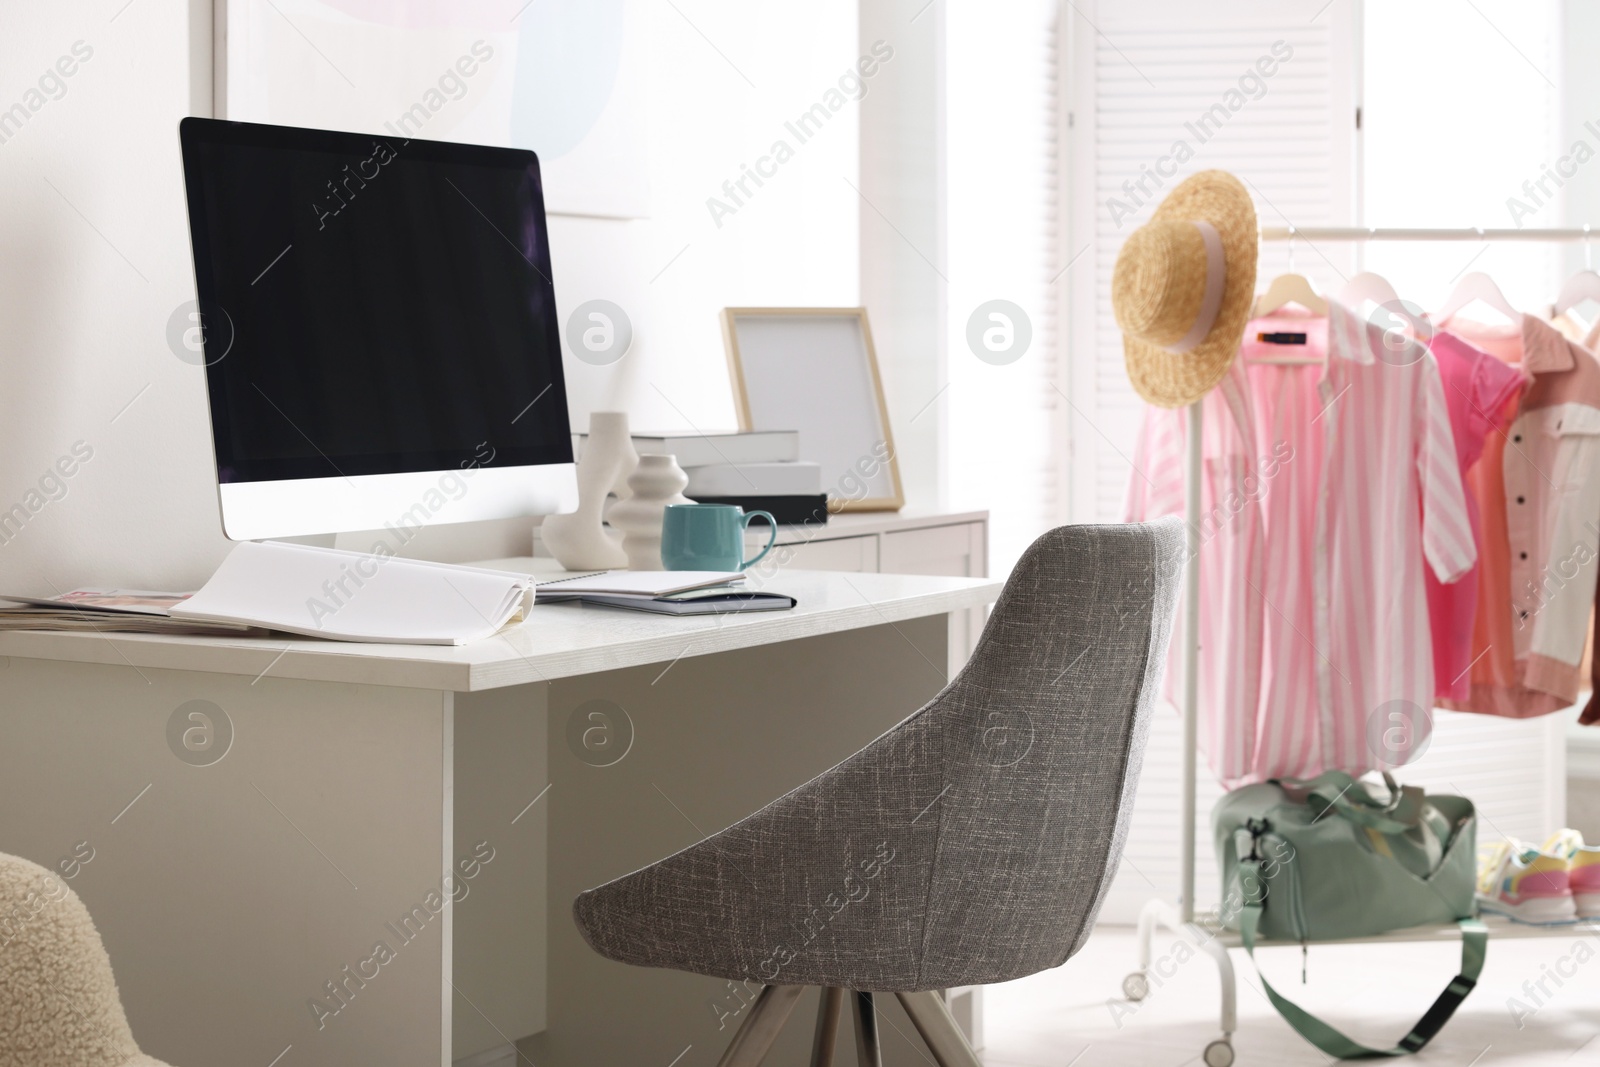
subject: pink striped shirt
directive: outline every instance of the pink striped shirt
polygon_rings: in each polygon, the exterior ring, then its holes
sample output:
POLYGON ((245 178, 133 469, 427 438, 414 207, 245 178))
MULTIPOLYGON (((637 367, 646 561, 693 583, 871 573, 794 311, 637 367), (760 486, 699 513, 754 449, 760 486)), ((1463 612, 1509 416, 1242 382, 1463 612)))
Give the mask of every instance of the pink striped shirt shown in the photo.
MULTIPOLYGON (((1236 361, 1222 381, 1202 402, 1202 518, 1198 533, 1200 543, 1201 655, 1198 666, 1200 697, 1200 745, 1216 774, 1227 783, 1244 779, 1251 765, 1256 712, 1259 703, 1263 602, 1250 588, 1264 583, 1260 495, 1292 457, 1284 446, 1257 448, 1244 368, 1236 361)), ((1185 512, 1185 450, 1188 410, 1149 408, 1136 442, 1125 512, 1126 521, 1144 521, 1185 512)), ((1165 678, 1166 695, 1175 705, 1180 701, 1185 617, 1180 609, 1174 623, 1165 678)))
MULTIPOLYGON (((1335 304, 1326 319, 1284 312, 1249 324, 1242 361, 1227 378, 1237 398, 1205 403, 1208 416, 1232 419, 1242 447, 1280 458, 1230 520, 1228 536, 1202 540, 1202 580, 1230 595, 1202 595, 1202 679, 1239 669, 1260 677, 1253 704, 1245 681, 1202 691, 1202 739, 1213 769, 1228 786, 1279 776, 1312 776, 1332 767, 1354 773, 1409 762, 1426 738, 1435 682, 1423 566, 1448 583, 1470 571, 1476 552, 1437 364, 1423 348, 1386 348, 1384 332, 1335 304), (1305 333, 1306 345, 1272 344, 1255 340, 1259 333, 1305 333), (1231 542, 1259 537, 1259 560, 1251 559, 1231 542), (1297 366, 1269 365, 1253 359, 1308 357, 1316 362, 1297 366), (1224 694, 1242 704, 1217 703, 1224 694)), ((1182 512, 1182 450, 1169 453, 1181 413, 1149 409, 1139 444, 1127 518, 1182 512)))

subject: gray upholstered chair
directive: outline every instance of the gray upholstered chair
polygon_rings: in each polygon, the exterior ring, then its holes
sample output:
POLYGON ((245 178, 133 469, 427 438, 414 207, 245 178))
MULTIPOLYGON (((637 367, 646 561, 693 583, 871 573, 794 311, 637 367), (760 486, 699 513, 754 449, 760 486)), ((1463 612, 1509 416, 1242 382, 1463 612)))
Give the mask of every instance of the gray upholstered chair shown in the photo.
POLYGON ((830 1064, 845 990, 849 991, 861 1063, 878 1064, 875 992, 894 992, 942 1067, 974 1067, 978 1062, 937 992, 950 987, 1005 982, 1062 964, 1083 945, 1119 861, 1170 633, 1184 548, 1182 525, 1171 518, 1151 525, 1061 526, 1033 542, 1009 577, 968 666, 927 705, 845 761, 723 831, 664 860, 579 895, 573 906, 577 925, 594 950, 614 960, 743 981, 757 997, 721 1062, 727 1067, 759 1064, 807 986, 823 987, 812 1062, 830 1064))

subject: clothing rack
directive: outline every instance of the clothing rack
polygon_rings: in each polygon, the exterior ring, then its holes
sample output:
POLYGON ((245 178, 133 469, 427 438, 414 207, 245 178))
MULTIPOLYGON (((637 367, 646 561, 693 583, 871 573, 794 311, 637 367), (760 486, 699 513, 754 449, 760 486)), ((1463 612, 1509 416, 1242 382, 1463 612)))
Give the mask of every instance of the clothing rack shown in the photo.
POLYGON ((1290 241, 1298 239, 1312 241, 1526 241, 1542 242, 1563 241, 1586 241, 1600 236, 1600 231, 1592 231, 1589 224, 1579 227, 1537 228, 1460 228, 1358 227, 1327 226, 1315 227, 1260 227, 1259 234, 1262 241, 1290 241))
MULTIPOLYGON (((1124 978, 1122 988, 1127 999, 1138 1002, 1148 995, 1152 937, 1157 925, 1189 937, 1218 964, 1221 981, 1221 1038, 1207 1045, 1201 1057, 1206 1067, 1230 1067, 1235 1060, 1230 1038, 1236 1027, 1236 981, 1228 948, 1241 945, 1237 935, 1203 930, 1194 923, 1196 856, 1200 546, 1203 397, 1189 406, 1187 419, 1185 515, 1188 544, 1188 564, 1185 574, 1185 644, 1182 661, 1181 880, 1178 906, 1160 898, 1149 901, 1138 917, 1138 969, 1124 978)), ((1588 223, 1580 227, 1536 228, 1396 228, 1328 226, 1265 226, 1258 229, 1261 242, 1480 241, 1586 242, 1600 236, 1588 223)), ((1396 931, 1351 942, 1435 941, 1460 936, 1457 926, 1451 924, 1396 931)), ((1570 936, 1574 930, 1592 930, 1593 926, 1520 926, 1508 923, 1491 927, 1493 937, 1570 936)))

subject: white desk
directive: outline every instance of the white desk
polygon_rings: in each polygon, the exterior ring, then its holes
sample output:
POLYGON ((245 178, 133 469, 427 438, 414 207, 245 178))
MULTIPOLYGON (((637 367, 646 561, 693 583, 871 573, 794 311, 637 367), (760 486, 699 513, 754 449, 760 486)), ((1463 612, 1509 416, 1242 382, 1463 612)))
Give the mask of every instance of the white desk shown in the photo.
MULTIPOLYGON (((764 574, 792 569, 856 573, 860 572, 987 577, 988 511, 980 510, 957 511, 909 507, 893 512, 853 512, 830 515, 826 524, 779 525, 773 551, 756 569, 764 574)), ((967 661, 984 623, 985 610, 975 609, 950 615, 950 667, 953 672, 967 661)), ((766 524, 754 523, 746 531, 747 555, 754 556, 767 541, 766 524)), ((536 529, 533 550, 536 557, 547 554, 536 529)))
MULTIPOLYGON (((50 866, 85 841, 95 853, 69 883, 85 898, 107 942, 135 1033, 146 1050, 177 1065, 440 1065, 516 1039, 538 1065, 668 1063, 691 1045, 678 1067, 714 1063, 729 1036, 710 1005, 730 994, 717 980, 610 964, 582 945, 568 911, 574 894, 700 840, 847 756, 939 691, 946 673, 949 615, 992 602, 1000 583, 972 578, 785 571, 769 583, 798 597, 796 611, 716 618, 670 618, 566 605, 537 607, 529 620, 491 640, 457 648, 354 645, 295 638, 251 640, 32 633, 0 633, 0 848, 50 866), (209 766, 184 761, 178 740, 191 701, 207 701, 232 725, 231 748, 209 766), (472 875, 429 897, 464 860, 472 875)), ((804 1062, 810 1027, 797 1024, 769 1063, 804 1062)), ((889 1062, 923 1062, 886 1029, 889 1062)))

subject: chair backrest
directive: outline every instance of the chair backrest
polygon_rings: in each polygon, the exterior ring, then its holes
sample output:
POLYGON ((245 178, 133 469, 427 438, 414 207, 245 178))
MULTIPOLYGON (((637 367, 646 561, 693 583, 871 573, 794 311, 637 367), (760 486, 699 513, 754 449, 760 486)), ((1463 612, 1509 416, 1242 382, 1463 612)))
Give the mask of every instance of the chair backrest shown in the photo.
POLYGON ((577 897, 574 920, 595 951, 618 961, 756 981, 887 991, 927 990, 1011 980, 1060 964, 1082 945, 1118 865, 1170 634, 1184 547, 1183 526, 1172 518, 1151 525, 1065 526, 1042 535, 1016 563, 967 668, 929 703, 855 754, 730 827, 688 848, 577 897))
POLYGON ((1061 527, 1044 534, 1023 554, 1008 580, 969 664, 924 713, 941 733, 945 781, 923 938, 920 985, 934 987, 1006 981, 1061 964, 1082 946, 1120 861, 1153 707, 1157 699, 1183 567, 1185 533, 1176 518, 1153 524, 1061 527))

